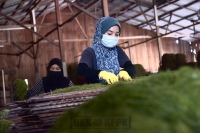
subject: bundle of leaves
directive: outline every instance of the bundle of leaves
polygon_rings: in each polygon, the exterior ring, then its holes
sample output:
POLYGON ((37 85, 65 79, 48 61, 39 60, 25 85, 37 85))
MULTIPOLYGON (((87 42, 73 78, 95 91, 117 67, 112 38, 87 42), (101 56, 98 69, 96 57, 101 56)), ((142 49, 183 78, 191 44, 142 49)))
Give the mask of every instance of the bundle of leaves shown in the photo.
POLYGON ((5 119, 6 116, 9 110, 7 109, 3 109, 5 110, 0 111, 0 133, 9 133, 9 128, 13 122, 5 119))
POLYGON ((175 54, 164 54, 162 57, 162 64, 159 69, 159 71, 171 70, 175 70, 176 68, 176 61, 175 54))
POLYGON ((13 122, 5 119, 0 119, 0 133, 9 133, 9 128, 13 122))
POLYGON ((199 83, 200 76, 200 71, 185 67, 184 67, 176 71, 170 71, 162 72, 156 75, 152 75, 144 80, 140 80, 139 82, 128 82, 118 83, 110 87, 108 91, 102 93, 95 98, 75 108, 68 110, 59 118, 50 133, 80 133, 78 132, 85 133, 134 133, 199 133, 200 129, 200 96, 200 81, 199 83), (120 117, 126 118, 130 119, 123 124, 116 121, 120 117), (105 122, 106 118, 110 118, 112 120, 105 122), (86 118, 84 119, 88 121, 81 120, 81 118, 86 118), (77 121, 72 121, 75 120, 76 117, 77 121), (77 119, 80 118, 80 121, 77 119))
POLYGON ((200 51, 199 52, 198 50, 196 59, 197 61, 197 67, 200 68, 200 51))
POLYGON ((188 62, 184 65, 192 68, 197 68, 197 62, 188 62))
POLYGON ((175 54, 176 62, 176 69, 178 69, 186 64, 187 62, 185 54, 179 53, 177 54, 175 54))
MULTIPOLYGON (((77 91, 82 91, 86 90, 99 89, 109 88, 109 87, 114 85, 110 85, 103 83, 97 83, 95 84, 90 84, 78 85, 70 87, 65 88, 57 89, 52 92, 54 94, 63 93, 77 91)), ((131 80, 133 81, 129 81, 132 83, 135 83, 140 82, 150 77, 142 76, 141 77, 137 77, 133 79, 131 80)), ((121 83, 121 82, 124 83, 121 81, 118 82, 121 83)), ((128 83, 129 83, 129 82, 125 82, 128 83)))
POLYGON ((134 65, 136 69, 136 73, 134 77, 146 76, 147 74, 146 70, 144 68, 141 64, 134 64, 134 65))
POLYGON ((5 118, 7 114, 9 111, 8 109, 3 109, 5 110, 1 110, 0 113, 0 118, 5 118))
POLYGON ((15 90, 16 100, 21 101, 21 100, 25 100, 26 99, 27 89, 27 85, 25 81, 21 79, 16 79, 14 82, 15 90))
POLYGON ((100 88, 100 89, 103 88, 107 88, 108 86, 109 85, 98 83, 94 84, 92 84, 78 85, 70 87, 59 89, 54 90, 53 93, 53 94, 62 93, 75 91, 79 91, 88 90, 100 88))

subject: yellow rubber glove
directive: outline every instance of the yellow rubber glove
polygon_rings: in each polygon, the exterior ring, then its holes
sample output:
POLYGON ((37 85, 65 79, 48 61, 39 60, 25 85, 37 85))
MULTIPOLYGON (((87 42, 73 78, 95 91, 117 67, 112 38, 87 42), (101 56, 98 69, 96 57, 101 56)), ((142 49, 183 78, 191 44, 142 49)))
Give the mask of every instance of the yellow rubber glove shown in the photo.
POLYGON ((98 76, 99 76, 99 79, 103 79, 109 84, 113 84, 117 82, 118 82, 118 77, 114 74, 110 72, 102 71, 101 70, 98 76))
POLYGON ((123 70, 119 72, 118 77, 119 80, 127 81, 131 81, 132 79, 126 71, 123 70))

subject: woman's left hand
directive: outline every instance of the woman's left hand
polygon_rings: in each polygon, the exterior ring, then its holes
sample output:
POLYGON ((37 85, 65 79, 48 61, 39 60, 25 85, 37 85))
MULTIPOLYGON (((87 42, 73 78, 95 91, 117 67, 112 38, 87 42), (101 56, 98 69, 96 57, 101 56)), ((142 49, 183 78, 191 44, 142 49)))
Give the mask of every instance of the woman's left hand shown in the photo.
POLYGON ((123 71, 120 71, 118 75, 117 75, 119 80, 127 81, 131 81, 132 79, 126 71, 122 70, 123 71))

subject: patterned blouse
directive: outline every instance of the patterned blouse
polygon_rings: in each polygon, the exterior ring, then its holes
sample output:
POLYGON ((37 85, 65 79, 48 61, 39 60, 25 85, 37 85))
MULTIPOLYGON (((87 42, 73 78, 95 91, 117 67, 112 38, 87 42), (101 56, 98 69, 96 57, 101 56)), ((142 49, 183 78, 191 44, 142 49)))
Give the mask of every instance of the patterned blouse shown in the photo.
MULTIPOLYGON (((32 87, 34 88, 29 89, 27 93, 27 98, 28 98, 38 95, 45 92, 44 91, 43 82, 41 78, 40 80, 36 82, 36 84, 32 87)), ((71 80, 69 83, 69 87, 74 86, 73 82, 71 80)))

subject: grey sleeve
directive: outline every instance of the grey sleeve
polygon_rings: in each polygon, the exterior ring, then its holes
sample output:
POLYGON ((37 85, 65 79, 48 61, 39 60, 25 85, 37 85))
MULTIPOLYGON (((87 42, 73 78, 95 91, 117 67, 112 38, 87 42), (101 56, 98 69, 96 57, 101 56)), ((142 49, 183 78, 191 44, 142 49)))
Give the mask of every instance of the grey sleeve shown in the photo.
POLYGON ((70 80, 69 85, 69 87, 74 86, 73 82, 70 80))
POLYGON ((44 91, 43 82, 41 78, 39 81, 37 81, 33 87, 27 91, 27 98, 29 98, 39 94, 44 93, 44 91))

